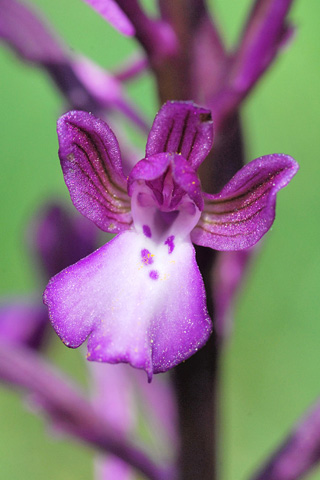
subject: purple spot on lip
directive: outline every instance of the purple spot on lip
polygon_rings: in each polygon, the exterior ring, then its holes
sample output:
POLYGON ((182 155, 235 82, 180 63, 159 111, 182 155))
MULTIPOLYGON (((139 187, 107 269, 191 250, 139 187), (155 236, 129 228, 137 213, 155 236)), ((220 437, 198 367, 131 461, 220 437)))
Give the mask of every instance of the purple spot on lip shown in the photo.
POLYGON ((159 274, 158 271, 154 270, 152 270, 149 274, 150 278, 154 280, 157 280, 159 278, 159 274))
POLYGON ((143 232, 146 237, 151 238, 152 235, 150 227, 147 225, 143 225, 143 232))
POLYGON ((169 249, 168 253, 171 254, 173 251, 175 247, 174 242, 174 238, 176 238, 172 235, 173 236, 169 236, 164 243, 166 245, 168 245, 168 251, 169 249))
POLYGON ((145 265, 151 265, 154 261, 152 257, 154 256, 148 251, 150 250, 144 249, 142 251, 141 249, 141 254, 142 260, 145 265))

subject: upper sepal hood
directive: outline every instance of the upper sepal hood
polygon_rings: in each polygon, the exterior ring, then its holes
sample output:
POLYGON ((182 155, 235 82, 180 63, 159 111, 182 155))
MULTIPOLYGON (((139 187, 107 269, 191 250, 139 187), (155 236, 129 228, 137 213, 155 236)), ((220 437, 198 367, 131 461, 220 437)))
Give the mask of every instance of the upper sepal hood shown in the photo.
POLYGON ((146 148, 146 157, 160 153, 166 152, 174 154, 175 153, 182 155, 195 171, 199 167, 210 151, 213 143, 213 123, 210 110, 204 108, 197 105, 192 102, 171 102, 169 101, 162 106, 155 118, 148 137, 146 148))

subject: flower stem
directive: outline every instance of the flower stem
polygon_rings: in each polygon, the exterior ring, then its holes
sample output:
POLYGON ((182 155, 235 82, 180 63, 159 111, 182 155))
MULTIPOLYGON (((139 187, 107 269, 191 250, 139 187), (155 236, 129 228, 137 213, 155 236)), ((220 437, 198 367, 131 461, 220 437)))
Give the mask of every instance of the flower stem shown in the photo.
POLYGON ((254 480, 297 480, 303 477, 320 461, 320 399, 315 405, 299 422, 276 452, 271 457, 260 471, 251 477, 254 480))
MULTIPOLYGON (((191 480, 197 478, 204 480, 214 480, 218 479, 217 464, 217 440, 219 427, 218 422, 218 403, 219 377, 218 372, 220 352, 220 345, 214 332, 205 347, 183 364, 176 367, 174 376, 178 405, 180 424, 180 433, 181 439, 179 464, 181 480, 191 480)), ((202 247, 197 247, 197 260, 207 287, 211 282, 206 281, 210 276, 210 267, 214 259, 216 252, 202 247)), ((208 307, 211 316, 213 313, 213 306, 211 301, 208 307)), ((211 295, 207 291, 207 298, 211 299, 211 295)))
POLYGON ((30 394, 33 401, 50 419, 56 428, 67 434, 96 448, 105 453, 110 453, 120 458, 151 480, 173 480, 174 473, 171 467, 159 466, 142 450, 121 437, 96 411, 93 406, 73 385, 71 380, 58 374, 40 355, 26 348, 5 345, 1 340, 0 345, 0 378, 11 385, 18 387, 30 394))

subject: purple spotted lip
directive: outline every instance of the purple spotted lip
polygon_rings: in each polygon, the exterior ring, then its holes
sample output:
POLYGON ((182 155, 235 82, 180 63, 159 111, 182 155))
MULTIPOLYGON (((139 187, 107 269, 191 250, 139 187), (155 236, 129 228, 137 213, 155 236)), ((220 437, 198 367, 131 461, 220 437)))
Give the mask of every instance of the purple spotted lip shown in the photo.
POLYGON ((44 294, 44 302, 48 305, 51 322, 63 342, 70 347, 77 348, 88 338, 88 360, 113 363, 126 362, 137 368, 145 369, 151 381, 152 374, 166 371, 189 357, 205 344, 211 332, 212 324, 207 312, 204 284, 195 259, 194 243, 219 250, 238 250, 253 246, 268 230, 274 221, 276 193, 289 182, 298 169, 296 162, 287 155, 275 154, 256 159, 237 173, 218 195, 210 195, 202 192, 196 171, 211 149, 213 141, 213 128, 210 111, 188 102, 168 102, 161 109, 155 119, 148 137, 145 158, 135 165, 127 180, 123 174, 119 145, 113 133, 106 123, 86 112, 73 111, 66 114, 58 121, 59 154, 66 184, 75 207, 104 231, 118 234, 112 241, 51 279, 44 294))

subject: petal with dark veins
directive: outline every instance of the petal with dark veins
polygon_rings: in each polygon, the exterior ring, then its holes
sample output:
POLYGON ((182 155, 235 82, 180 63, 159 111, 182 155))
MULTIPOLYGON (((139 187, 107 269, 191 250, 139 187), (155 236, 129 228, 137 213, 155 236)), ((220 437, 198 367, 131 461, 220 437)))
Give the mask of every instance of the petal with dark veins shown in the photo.
POLYGON ((127 183, 122 171, 121 156, 118 143, 112 131, 105 122, 86 112, 72 111, 61 117, 58 121, 59 155, 66 184, 69 190, 71 198, 76 208, 85 216, 91 220, 102 230, 112 233, 116 233, 130 228, 132 221, 130 210, 130 200, 126 192, 127 183))
POLYGON ((219 250, 239 250, 248 248, 256 244, 261 237, 270 229, 275 217, 276 193, 287 185, 298 170, 299 166, 290 156, 282 154, 273 154, 256 159, 242 168, 219 193, 214 195, 204 194, 205 205, 198 224, 191 234, 192 241, 197 244, 219 250))
POLYGON ((146 149, 146 157, 156 154, 165 152, 181 154, 195 170, 199 167, 210 151, 213 143, 213 124, 210 110, 198 106, 192 102, 169 102, 165 103, 156 116, 148 137, 146 149))

